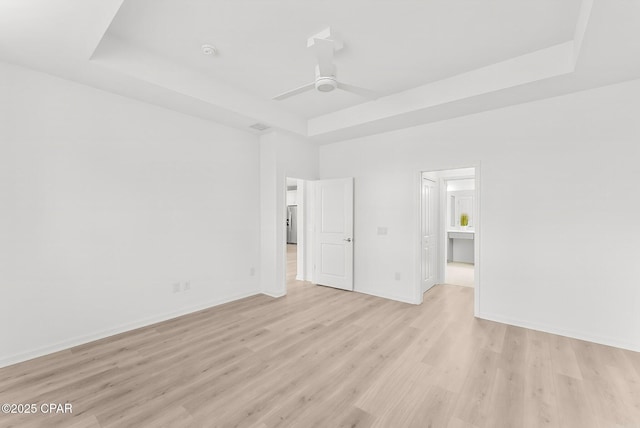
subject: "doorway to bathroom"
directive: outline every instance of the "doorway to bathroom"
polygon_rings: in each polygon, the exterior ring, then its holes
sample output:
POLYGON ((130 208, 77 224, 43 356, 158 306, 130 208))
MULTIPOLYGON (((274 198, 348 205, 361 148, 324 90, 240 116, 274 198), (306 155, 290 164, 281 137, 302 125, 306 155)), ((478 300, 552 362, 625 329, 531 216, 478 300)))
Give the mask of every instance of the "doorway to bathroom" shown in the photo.
POLYGON ((460 178, 454 177, 444 179, 443 187, 446 193, 446 202, 442 209, 442 214, 445 218, 444 237, 446 253, 444 283, 470 287, 474 287, 475 247, 475 217, 474 213, 475 197, 475 177, 465 177, 460 178))
POLYGON ((420 292, 424 293, 436 284, 475 288, 476 312, 478 308, 479 289, 479 239, 479 188, 476 174, 478 167, 421 172, 420 193, 420 252, 421 256, 420 267, 420 292))

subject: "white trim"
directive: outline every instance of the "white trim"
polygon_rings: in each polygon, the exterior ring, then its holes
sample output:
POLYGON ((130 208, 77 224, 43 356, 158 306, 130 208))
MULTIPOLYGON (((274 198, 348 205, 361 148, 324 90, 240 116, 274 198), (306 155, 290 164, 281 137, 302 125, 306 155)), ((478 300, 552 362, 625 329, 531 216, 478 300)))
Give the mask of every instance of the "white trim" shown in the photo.
POLYGON ((446 278, 446 266, 448 250, 447 249, 448 245, 447 240, 447 215, 448 211, 447 209, 448 205, 447 194, 447 179, 440 177, 438 181, 439 187, 439 209, 440 211, 438 227, 438 244, 440 251, 438 255, 438 267, 437 265, 439 283, 444 283, 446 278), (444 210, 445 215, 441 215, 444 210))
POLYGON ((481 163, 477 162, 474 166, 475 191, 474 208, 474 262, 474 315, 477 316, 480 312, 480 301, 481 295, 480 291, 481 265, 481 250, 480 244, 482 235, 481 230, 482 223, 481 214, 481 194, 480 190, 482 185, 481 180, 481 163))
POLYGON ((276 232, 277 236, 276 243, 276 248, 280 247, 280 257, 282 257, 282 261, 280 264, 280 269, 276 268, 276 287, 280 287, 278 291, 268 293, 263 291, 264 294, 271 297, 281 297, 287 294, 287 229, 285 225, 287 222, 287 178, 292 178, 285 172, 278 186, 282 196, 282 203, 278 205, 278 194, 276 194, 276 232))
POLYGON ((306 234, 305 235, 306 226, 305 207, 306 209, 305 198, 305 182, 301 179, 297 179, 297 230, 296 259, 296 280, 302 280, 305 275, 305 256, 306 234))
POLYGON ((352 290, 355 292, 386 299, 414 305, 421 305, 422 301, 411 300, 404 297, 399 296, 386 293, 374 293, 374 292, 358 290, 352 290))
POLYGON ((158 323, 220 305, 245 298, 261 294, 260 290, 256 290, 228 297, 207 302, 170 312, 119 325, 113 328, 103 330, 90 334, 79 336, 50 345, 5 357, 0 358, 0 368, 15 364, 53 353, 61 351, 91 342, 152 325, 158 323))
POLYGON ((303 247, 304 255, 305 271, 304 269, 305 276, 303 280, 315 284, 315 254, 314 250, 315 240, 315 186, 316 180, 304 180, 305 186, 305 205, 305 229, 305 246, 303 247))
POLYGON ((417 260, 415 267, 417 282, 417 286, 414 291, 415 296, 414 297, 416 304, 422 304, 424 292, 422 290, 422 223, 421 219, 422 213, 422 188, 423 172, 419 171, 417 174, 415 195, 417 195, 417 206, 416 227, 418 232, 414 234, 416 243, 413 250, 417 252, 414 255, 414 260, 417 260))
POLYGON ((262 294, 263 294, 269 297, 275 298, 279 298, 284 296, 287 294, 286 291, 282 291, 274 293, 265 291, 262 291, 261 295, 262 294))
POLYGON ((566 337, 618 348, 630 350, 636 352, 640 352, 640 346, 626 341, 613 339, 606 337, 580 332, 572 330, 553 327, 548 325, 519 320, 495 314, 480 313, 476 316, 477 318, 500 323, 529 329, 566 337))

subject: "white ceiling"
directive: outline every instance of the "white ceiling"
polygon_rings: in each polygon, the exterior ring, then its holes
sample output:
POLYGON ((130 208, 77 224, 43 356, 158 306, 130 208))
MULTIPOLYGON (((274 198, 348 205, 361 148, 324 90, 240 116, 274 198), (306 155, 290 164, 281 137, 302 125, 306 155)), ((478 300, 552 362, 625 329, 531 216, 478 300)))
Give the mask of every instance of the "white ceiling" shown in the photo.
MULTIPOLYGON (((345 44, 345 48, 335 56, 339 79, 388 95, 564 42, 572 40, 581 0, 547 0, 525 1, 501 0, 482 1, 460 0, 433 1, 417 0, 322 0, 228 0, 218 1, 196 0, 126 0, 107 31, 123 42, 160 56, 266 100, 282 92, 314 81, 315 59, 306 47, 307 38, 329 26, 345 44), (209 58, 201 54, 200 48, 203 43, 212 43, 219 49, 219 56, 209 58)), ((292 113, 308 118, 342 109, 369 100, 343 91, 321 93, 313 91, 276 103, 292 113)))
POLYGON ((1 0, 0 5, 0 59, 248 131, 251 124, 259 122, 324 143, 421 124, 609 84, 640 77, 640 2, 616 0, 314 0, 1 0), (313 80, 315 60, 306 47, 306 39, 329 25, 346 45, 335 57, 339 80, 378 91, 384 96, 373 102, 339 90, 327 94, 311 92, 279 102, 270 99, 275 95, 313 80), (202 43, 216 44, 220 55, 208 58, 200 53, 202 43))

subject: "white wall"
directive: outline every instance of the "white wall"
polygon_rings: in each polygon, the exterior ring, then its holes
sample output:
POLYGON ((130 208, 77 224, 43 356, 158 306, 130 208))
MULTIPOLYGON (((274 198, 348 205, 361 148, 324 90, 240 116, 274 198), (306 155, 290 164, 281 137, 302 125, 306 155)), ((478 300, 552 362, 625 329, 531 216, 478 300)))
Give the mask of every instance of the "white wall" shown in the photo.
POLYGON ((306 180, 313 180, 318 178, 318 146, 303 138, 279 131, 273 131, 260 136, 260 200, 261 228, 260 232, 261 274, 261 289, 263 293, 275 297, 283 296, 286 292, 285 282, 286 278, 286 233, 285 229, 286 217, 286 176, 306 180))
POLYGON ((22 68, 0 63, 0 276, 0 335, 0 366, 9 363, 194 310, 259 292, 259 144, 256 136, 22 68), (173 293, 174 282, 182 286, 189 280, 190 290, 173 293))
POLYGON ((639 221, 628 221, 640 212, 640 165, 640 120, 640 80, 384 134, 322 146, 320 150, 320 176, 324 178, 355 176, 355 290, 410 301, 414 300, 418 257, 416 239, 418 208, 417 182, 420 171, 479 165, 481 227, 480 254, 480 313, 483 317, 633 349, 640 350, 640 234, 639 221), (376 236, 377 226, 388 227, 388 236, 376 236), (394 272, 401 272, 401 281, 394 280, 394 272))

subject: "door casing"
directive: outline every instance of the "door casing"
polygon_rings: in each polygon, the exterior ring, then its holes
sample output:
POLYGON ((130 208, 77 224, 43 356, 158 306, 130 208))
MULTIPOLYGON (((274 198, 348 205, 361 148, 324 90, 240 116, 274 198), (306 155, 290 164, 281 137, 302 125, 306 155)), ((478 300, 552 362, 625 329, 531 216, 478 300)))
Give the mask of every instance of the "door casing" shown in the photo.
MULTIPOLYGON (((473 176, 475 180, 474 227, 474 315, 478 317, 480 310, 482 283, 481 278, 481 266, 482 256, 480 251, 481 247, 482 228, 481 209, 481 162, 459 166, 449 166, 425 168, 415 173, 415 177, 417 201, 416 220, 415 227, 416 247, 416 266, 414 294, 416 304, 421 304, 423 300, 422 283, 422 232, 421 206, 422 198, 422 183, 423 173, 436 172, 459 169, 474 168, 475 172, 473 176)), ((446 254, 442 254, 446 228, 446 216, 439 215, 438 228, 437 232, 440 240, 438 244, 438 275, 437 282, 441 283, 444 279, 444 275, 446 264, 446 254)), ((440 212, 446 201, 446 192, 442 191, 443 180, 441 178, 439 195, 440 201, 440 212)))

